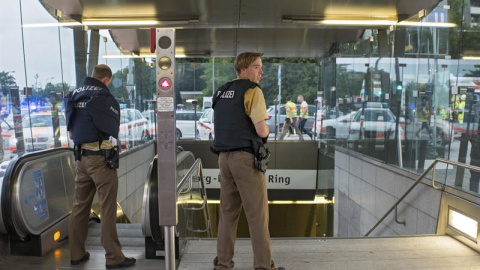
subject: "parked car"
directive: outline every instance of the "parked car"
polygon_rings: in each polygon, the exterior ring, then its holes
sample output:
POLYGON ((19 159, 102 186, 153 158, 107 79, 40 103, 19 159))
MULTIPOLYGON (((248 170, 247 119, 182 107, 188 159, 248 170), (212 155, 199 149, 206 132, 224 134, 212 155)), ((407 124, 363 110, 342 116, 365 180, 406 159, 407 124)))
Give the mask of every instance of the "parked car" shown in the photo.
MULTIPOLYGON (((39 112, 29 115, 25 115, 22 120, 23 132, 25 151, 29 152, 55 148, 55 141, 54 143, 52 116, 50 112, 39 112)), ((61 147, 73 147, 73 143, 69 138, 66 125, 65 117, 63 113, 59 114, 60 134, 60 141, 61 147)), ((17 139, 13 134, 8 141, 9 149, 12 153, 17 151, 17 139)))
POLYGON ((204 111, 204 112, 200 118, 197 125, 197 135, 200 140, 213 140, 215 135, 214 132, 214 113, 213 109, 209 108, 204 111))
MULTIPOLYGON (((347 147, 354 148, 356 144, 366 141, 375 144, 375 148, 383 148, 385 140, 391 140, 395 139, 395 132, 396 126, 395 117, 389 109, 381 108, 375 107, 377 108, 366 108, 365 110, 361 109, 356 112, 353 116, 350 124, 349 133, 347 139, 347 147)), ((399 133, 400 139, 404 139, 405 137, 403 128, 399 125, 399 133)))
MULTIPOLYGON (((278 112, 277 116, 276 127, 278 129, 278 133, 279 135, 282 131, 286 116, 286 112, 284 104, 278 104, 277 107, 278 112)), ((274 105, 267 107, 268 120, 267 118, 266 123, 269 127, 270 133, 274 133, 275 131, 275 105, 274 105)), ((309 105, 309 112, 308 110, 309 115, 308 119, 305 125, 305 129, 308 130, 312 129, 313 123, 315 120, 315 106, 313 105, 309 105)), ((297 104, 297 114, 300 110, 300 106, 301 105, 297 104)))
POLYGON ((120 120, 119 139, 123 145, 121 146, 126 146, 126 142, 129 142, 130 144, 138 142, 145 142, 152 138, 149 129, 149 123, 147 119, 136 109, 122 109, 120 113, 120 120))
POLYGON ((1 117, 0 122, 1 120, 1 136, 3 140, 3 149, 1 150, 9 150, 9 145, 10 137, 15 134, 14 133, 13 114, 9 114, 8 116, 1 117))
POLYGON ((195 115, 195 111, 187 111, 181 110, 183 111, 177 111, 176 114, 176 132, 177 140, 180 139, 191 139, 195 138, 196 132, 195 133, 196 127, 197 126, 198 127, 200 115, 203 113, 197 111, 195 115))
MULTIPOLYGON (((195 136, 195 120, 198 126, 198 121, 202 112, 197 111, 195 117, 195 111, 177 110, 176 113, 176 132, 177 140, 182 139, 193 139, 195 136)), ((141 113, 148 119, 149 123, 149 131, 152 136, 156 136, 156 118, 154 110, 147 110, 141 113)))
POLYGON ((316 127, 312 127, 312 133, 317 132, 317 136, 321 138, 330 139, 347 139, 349 133, 350 125, 352 119, 356 112, 357 111, 353 111, 353 112, 343 115, 337 118, 329 119, 317 119, 316 127))

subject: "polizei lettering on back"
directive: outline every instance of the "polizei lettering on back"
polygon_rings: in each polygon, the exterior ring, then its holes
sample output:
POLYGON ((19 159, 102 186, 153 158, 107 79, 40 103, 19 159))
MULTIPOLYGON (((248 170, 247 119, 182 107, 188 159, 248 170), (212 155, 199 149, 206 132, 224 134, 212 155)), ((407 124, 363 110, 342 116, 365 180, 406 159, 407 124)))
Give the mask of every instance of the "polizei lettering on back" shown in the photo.
POLYGON ((233 99, 235 94, 235 91, 233 90, 227 90, 229 91, 225 91, 220 97, 221 98, 229 99, 233 99))
POLYGON ((78 102, 74 104, 75 108, 85 108, 86 106, 86 102, 78 102))
POLYGON ((103 89, 101 87, 93 86, 84 86, 79 88, 78 88, 73 91, 73 95, 74 94, 85 91, 98 91, 103 89))

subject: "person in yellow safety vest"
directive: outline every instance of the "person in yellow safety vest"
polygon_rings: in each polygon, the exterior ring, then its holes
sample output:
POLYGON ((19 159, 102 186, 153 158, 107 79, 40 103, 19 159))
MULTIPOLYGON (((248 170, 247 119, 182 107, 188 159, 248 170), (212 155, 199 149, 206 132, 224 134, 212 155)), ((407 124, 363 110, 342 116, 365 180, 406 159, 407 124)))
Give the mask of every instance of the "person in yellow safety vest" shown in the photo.
POLYGON ((424 103, 422 104, 422 108, 420 111, 420 117, 421 127, 416 133, 417 138, 423 129, 426 129, 431 140, 432 139, 432 133, 431 129, 429 125, 430 115, 430 110, 428 106, 428 104, 424 103))
POLYGON ((297 109, 296 104, 291 101, 291 97, 287 95, 287 102, 285 105, 286 112, 286 116, 284 124, 281 135, 279 139, 279 140, 283 140, 283 139, 288 131, 290 126, 294 126, 293 127, 298 135, 299 136, 299 140, 302 141, 304 140, 302 134, 298 128, 296 123, 297 121, 297 109))
POLYGON ((305 130, 305 125, 308 119, 308 104, 305 100, 304 96, 302 95, 298 95, 297 99, 300 104, 299 125, 299 130, 303 133, 307 134, 311 139, 313 138, 311 132, 306 129, 305 130))
POLYGON ((461 94, 461 99, 460 103, 459 103, 457 108, 458 112, 458 122, 459 124, 463 124, 465 108, 465 102, 466 96, 464 93, 462 96, 461 94))
POLYGON ((447 114, 446 110, 444 106, 443 105, 440 109, 439 113, 440 117, 442 120, 446 120, 447 118, 447 114))

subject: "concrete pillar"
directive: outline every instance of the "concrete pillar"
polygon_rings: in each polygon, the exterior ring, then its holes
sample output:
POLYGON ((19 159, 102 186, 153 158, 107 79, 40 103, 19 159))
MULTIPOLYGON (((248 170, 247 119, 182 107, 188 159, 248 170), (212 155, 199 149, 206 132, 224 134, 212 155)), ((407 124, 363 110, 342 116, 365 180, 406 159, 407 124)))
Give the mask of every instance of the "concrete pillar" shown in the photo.
POLYGON ((99 30, 91 30, 90 33, 90 41, 88 59, 88 63, 87 74, 91 73, 96 65, 98 64, 99 50, 99 39, 100 35, 99 34, 99 30))
POLYGON ((86 60, 87 50, 87 37, 86 32, 81 28, 75 27, 73 28, 74 38, 74 49, 76 81, 76 86, 78 87, 82 85, 84 79, 87 75, 86 69, 86 65, 87 59, 86 60))

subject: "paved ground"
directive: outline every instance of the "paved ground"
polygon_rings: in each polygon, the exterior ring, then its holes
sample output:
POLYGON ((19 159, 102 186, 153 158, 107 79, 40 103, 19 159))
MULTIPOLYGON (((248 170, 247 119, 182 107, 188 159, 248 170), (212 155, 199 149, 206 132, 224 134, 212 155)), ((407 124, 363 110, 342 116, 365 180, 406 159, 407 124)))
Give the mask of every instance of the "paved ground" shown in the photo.
MULTIPOLYGON (((418 236, 414 237, 366 238, 352 238, 348 239, 334 238, 299 238, 273 239, 273 254, 275 262, 279 265, 293 270, 328 269, 471 269, 480 269, 480 255, 476 252, 452 238, 447 236, 418 236)), ((90 260, 74 267, 70 266, 68 243, 48 253, 43 257, 7 256, 0 259, 0 269, 28 270, 35 269, 105 269, 104 252, 99 239, 99 224, 91 224, 87 246, 91 256, 90 260)), ((140 224, 118 224, 120 238, 125 255, 137 258, 137 265, 126 269, 165 269, 165 262, 161 260, 145 259, 144 241, 140 224)), ((182 260, 176 269, 181 270, 203 270, 212 269, 212 262, 216 252, 216 239, 195 239, 188 242, 182 260)), ((249 239, 239 239, 236 245, 235 270, 251 270, 253 259, 251 248, 251 243, 249 239)))

